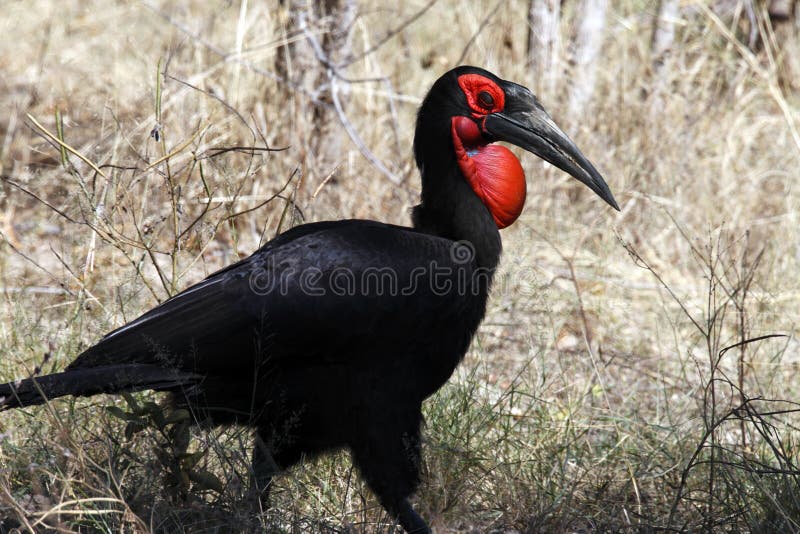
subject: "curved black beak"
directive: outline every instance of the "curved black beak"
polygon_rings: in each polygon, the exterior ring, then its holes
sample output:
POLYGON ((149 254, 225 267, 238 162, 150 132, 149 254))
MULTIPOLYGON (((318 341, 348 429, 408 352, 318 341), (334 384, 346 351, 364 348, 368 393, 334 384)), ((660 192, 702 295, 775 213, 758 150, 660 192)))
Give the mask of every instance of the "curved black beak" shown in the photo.
POLYGON ((605 181, 589 160, 581 152, 569 137, 556 125, 531 92, 525 87, 509 82, 503 82, 506 99, 503 111, 487 115, 483 124, 484 132, 490 136, 492 141, 503 141, 511 143, 533 153, 571 175, 586 185, 616 210, 620 209, 605 181))

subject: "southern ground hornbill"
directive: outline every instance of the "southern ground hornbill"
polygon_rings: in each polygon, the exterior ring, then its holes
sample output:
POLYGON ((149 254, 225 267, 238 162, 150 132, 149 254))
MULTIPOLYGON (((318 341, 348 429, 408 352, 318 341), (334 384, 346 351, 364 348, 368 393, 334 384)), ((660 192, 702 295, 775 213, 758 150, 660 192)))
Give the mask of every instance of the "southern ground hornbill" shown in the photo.
POLYGON ((422 202, 413 210, 413 229, 364 220, 346 220, 304 224, 281 234, 249 257, 212 275, 108 335, 77 357, 64 372, 0 385, 2 409, 40 404, 49 398, 152 389, 171 392, 174 404, 191 408, 199 420, 222 424, 250 424, 256 432, 252 466, 255 486, 265 495, 272 475, 307 456, 346 446, 371 489, 407 532, 430 532, 428 527, 407 501, 419 481, 421 403, 444 384, 464 355, 485 312, 487 297, 501 252, 499 229, 512 224, 522 211, 526 188, 522 167, 511 151, 492 142, 506 141, 534 153, 580 180, 614 208, 619 209, 601 175, 554 123, 530 91, 479 68, 462 66, 445 73, 433 86, 419 109, 413 150, 422 178, 422 202))

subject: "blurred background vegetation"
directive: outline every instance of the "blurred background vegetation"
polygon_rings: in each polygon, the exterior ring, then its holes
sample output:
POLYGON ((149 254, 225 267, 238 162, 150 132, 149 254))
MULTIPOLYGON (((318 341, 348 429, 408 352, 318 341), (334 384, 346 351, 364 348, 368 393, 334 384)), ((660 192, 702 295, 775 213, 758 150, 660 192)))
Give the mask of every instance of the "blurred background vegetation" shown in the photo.
MULTIPOLYGON (((420 188, 411 150, 415 110, 435 78, 458 63, 476 64, 531 88, 606 178, 623 210, 617 215, 567 176, 528 155, 520 155, 528 177, 528 201, 520 221, 503 232, 505 254, 487 316, 465 361, 447 386, 426 403, 424 476, 414 504, 438 532, 719 531, 800 531, 800 471, 797 464, 800 346, 796 339, 799 291, 800 45, 793 1, 510 0, 497 2, 333 0, 83 2, 76 0, 6 0, 0 6, 0 376, 3 381, 62 369, 73 356, 104 334, 297 223, 334 218, 373 218, 405 225, 420 188)), ((245 501, 250 434, 244 429, 193 429, 180 414, 165 419, 151 394, 60 401, 0 416, 0 531, 120 532, 391 532, 393 526, 343 454, 308 461, 274 482, 271 509, 255 517, 245 501)))

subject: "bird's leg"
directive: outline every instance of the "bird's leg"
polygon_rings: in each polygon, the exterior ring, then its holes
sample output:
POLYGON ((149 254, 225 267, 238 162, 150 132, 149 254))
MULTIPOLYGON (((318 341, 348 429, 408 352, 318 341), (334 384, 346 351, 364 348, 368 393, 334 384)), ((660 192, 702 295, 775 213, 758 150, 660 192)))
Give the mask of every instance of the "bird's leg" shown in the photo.
POLYGON ((384 508, 395 517, 406 532, 418 534, 430 534, 430 530, 425 521, 414 511, 407 498, 412 494, 419 482, 420 452, 420 427, 421 418, 420 407, 416 407, 415 411, 398 414, 387 414, 388 410, 376 410, 382 413, 364 424, 365 432, 354 439, 351 445, 353 459, 370 488, 375 492, 384 508))
POLYGON ((272 440, 272 433, 259 428, 255 434, 253 454, 251 464, 252 473, 251 488, 251 494, 257 496, 262 510, 268 509, 269 501, 270 485, 273 477, 285 469, 291 467, 303 458, 303 448, 287 446, 281 446, 276 449, 272 440))
POLYGON ((255 436, 253 453, 251 465, 252 469, 251 492, 258 496, 259 502, 263 510, 268 509, 269 493, 271 478, 281 470, 277 464, 261 432, 256 432, 255 436))
POLYGON ((400 503, 398 504, 396 513, 398 521, 407 533, 412 534, 430 534, 431 532, 425 521, 415 512, 407 499, 402 499, 400 503))

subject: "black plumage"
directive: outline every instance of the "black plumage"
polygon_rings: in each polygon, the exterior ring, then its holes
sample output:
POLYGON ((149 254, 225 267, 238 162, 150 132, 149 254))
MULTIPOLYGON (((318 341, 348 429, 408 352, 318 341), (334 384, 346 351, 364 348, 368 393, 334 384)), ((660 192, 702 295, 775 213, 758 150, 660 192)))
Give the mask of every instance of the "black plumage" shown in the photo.
POLYGON ((254 482, 263 491, 277 468, 287 468, 303 457, 346 446, 365 479, 387 509, 408 532, 429 532, 426 523, 413 511, 407 499, 419 481, 421 403, 444 384, 464 355, 484 314, 492 278, 501 254, 501 242, 492 206, 481 199, 459 162, 454 116, 475 122, 477 145, 460 156, 470 158, 491 142, 505 139, 534 152, 576 176, 616 208, 604 180, 561 131, 556 128, 528 90, 475 67, 460 67, 440 77, 420 107, 413 150, 422 176, 422 203, 413 210, 414 229, 355 219, 298 226, 275 238, 249 257, 214 274, 111 333, 77 357, 63 373, 1 385, 2 409, 36 404, 53 397, 151 389, 171 392, 175 404, 187 406, 214 424, 242 423, 254 427, 257 436, 253 459, 254 482), (481 111, 480 107, 504 98, 504 109, 481 111), (480 92, 484 80, 495 93, 491 99, 480 92))

